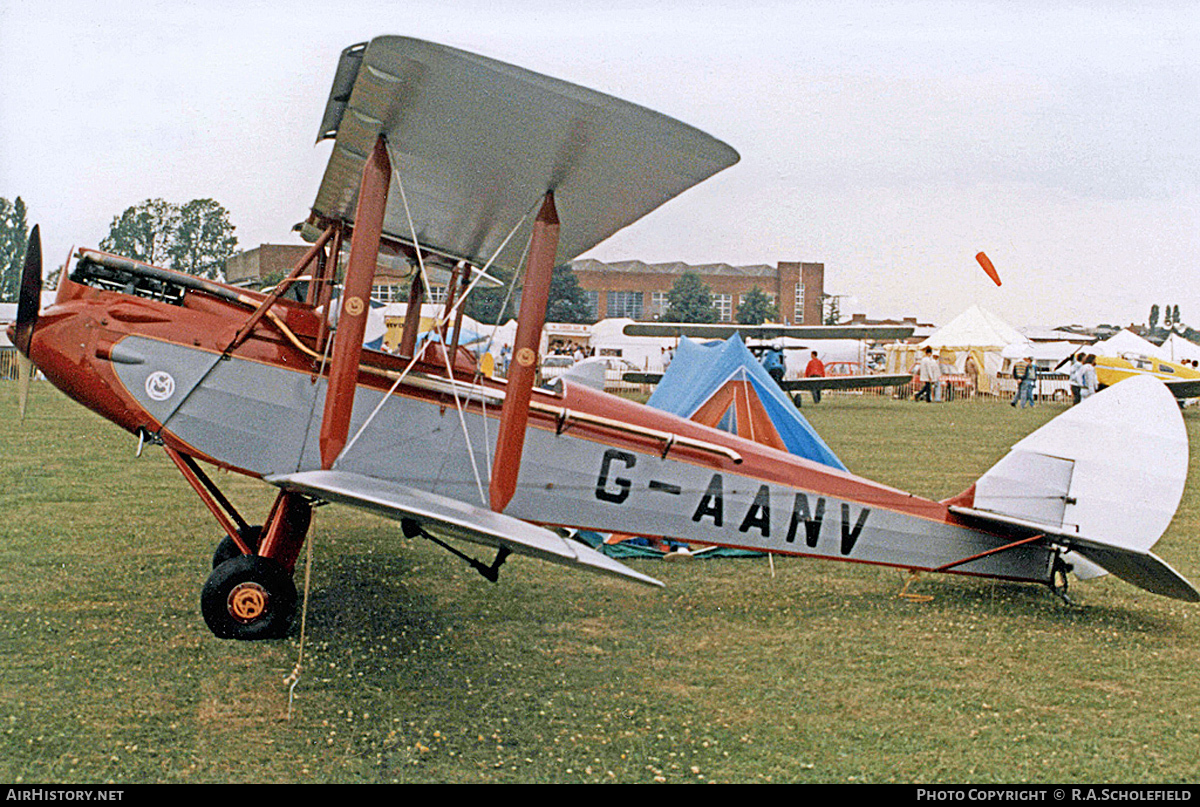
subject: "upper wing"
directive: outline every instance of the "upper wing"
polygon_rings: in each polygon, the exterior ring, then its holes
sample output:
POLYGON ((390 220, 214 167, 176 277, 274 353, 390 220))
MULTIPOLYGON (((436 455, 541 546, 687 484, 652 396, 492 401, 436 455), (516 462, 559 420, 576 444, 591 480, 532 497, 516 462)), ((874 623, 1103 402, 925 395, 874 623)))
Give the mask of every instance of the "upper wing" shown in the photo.
MULTIPOLYGON (((557 263, 568 261, 707 177, 737 162, 738 154, 725 144, 685 124, 635 104, 501 62, 426 41, 400 37, 382 37, 343 51, 318 139, 336 138, 305 237, 315 237, 316 227, 329 220, 353 221, 362 166, 380 133, 386 137, 421 247, 482 266, 492 257, 516 224, 552 189, 561 221, 557 263)), ((392 238, 411 243, 412 237, 397 182, 391 182, 383 232, 392 238)), ((527 240, 532 217, 495 259, 499 266, 516 266, 527 240)))
POLYGON ((775 339, 783 337, 814 340, 827 339, 905 339, 913 335, 915 328, 911 326, 833 325, 828 326, 778 325, 760 325, 665 323, 636 322, 625 325, 622 332, 628 336, 670 337, 677 338, 685 336, 696 339, 727 339, 736 333, 743 339, 775 339))
POLYGON ((504 547, 514 552, 565 565, 577 566, 655 586, 662 586, 660 582, 637 572, 581 543, 563 538, 548 530, 508 516, 444 497, 371 477, 340 471, 307 471, 266 477, 266 481, 288 491, 302 493, 329 501, 362 507, 394 520, 411 519, 442 534, 494 547, 504 547))
POLYGON ((893 374, 887 375, 824 376, 818 377, 808 377, 782 381, 779 386, 786 391, 793 391, 817 389, 825 390, 854 389, 899 386, 912 381, 912 376, 908 374, 893 374))

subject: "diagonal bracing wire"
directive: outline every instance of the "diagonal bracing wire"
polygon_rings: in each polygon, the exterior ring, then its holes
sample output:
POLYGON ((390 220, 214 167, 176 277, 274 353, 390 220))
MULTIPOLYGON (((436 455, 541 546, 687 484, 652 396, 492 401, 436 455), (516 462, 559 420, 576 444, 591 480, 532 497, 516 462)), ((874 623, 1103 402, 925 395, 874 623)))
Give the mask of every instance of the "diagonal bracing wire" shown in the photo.
MULTIPOLYGON (((462 403, 454 376, 451 360, 443 342, 440 348, 451 384, 451 388, 481 502, 486 506, 487 500, 474 451, 467 428, 462 403)), ((422 253, 420 248, 402 179, 396 167, 396 161, 389 145, 388 150, 394 176, 399 190, 417 259, 422 282, 429 288, 430 284, 422 253)), ((436 322, 439 328, 453 316, 457 315, 458 308, 482 278, 494 260, 524 223, 532 211, 532 207, 512 229, 481 271, 446 314, 436 322)), ((417 359, 416 353, 390 388, 342 451, 340 457, 347 454, 414 366, 417 359)), ((487 442, 485 417, 485 447, 487 442)), ((513 292, 510 285, 509 296, 513 292)))

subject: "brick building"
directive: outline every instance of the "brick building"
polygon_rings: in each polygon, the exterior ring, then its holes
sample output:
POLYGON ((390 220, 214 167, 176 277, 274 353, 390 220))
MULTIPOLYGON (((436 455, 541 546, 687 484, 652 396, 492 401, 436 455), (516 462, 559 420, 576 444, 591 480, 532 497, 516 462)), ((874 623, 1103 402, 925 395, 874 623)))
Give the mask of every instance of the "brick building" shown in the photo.
MULTIPOLYGON (((627 317, 637 320, 652 321, 661 318, 667 310, 667 294, 675 282, 686 272, 696 273, 711 291, 722 322, 736 321, 737 308, 743 297, 756 287, 765 293, 777 307, 780 320, 786 324, 821 324, 824 298, 824 264, 804 262, 781 262, 776 265, 733 266, 725 263, 690 265, 678 262, 653 264, 636 261, 609 263, 586 259, 569 264, 590 302, 596 319, 627 317)), ((237 285, 259 286, 264 278, 280 277, 289 273, 310 248, 305 245, 265 244, 235 255, 226 262, 226 282, 237 285)), ((382 261, 371 296, 381 302, 407 301, 409 267, 383 266, 382 261)), ((439 302, 445 299, 445 287, 433 286, 427 302, 439 302)))
POLYGON ((623 317, 649 321, 661 318, 668 308, 667 294, 678 279, 686 272, 696 273, 711 291, 722 322, 736 321, 737 309, 743 297, 757 287, 777 305, 780 320, 786 324, 821 324, 824 293, 823 283, 824 267, 823 263, 781 262, 774 266, 764 264, 745 266, 734 266, 722 263, 697 265, 674 263, 647 264, 637 260, 609 263, 584 258, 569 264, 592 305, 596 319, 623 317))
MULTIPOLYGON (((310 245, 263 244, 258 247, 241 252, 229 258, 225 265, 225 281, 231 284, 258 288, 266 280, 278 279, 288 275, 309 251, 310 245)), ((402 259, 397 263, 390 259, 380 259, 372 290, 372 298, 380 302, 406 302, 408 298, 408 279, 412 270, 402 259)), ((442 302, 445 298, 445 287, 434 286, 427 302, 442 302)))
POLYGON ((292 245, 264 244, 258 247, 238 253, 228 259, 225 265, 225 281, 234 285, 257 285, 262 279, 281 274, 287 276, 308 251, 309 247, 305 245, 292 245))

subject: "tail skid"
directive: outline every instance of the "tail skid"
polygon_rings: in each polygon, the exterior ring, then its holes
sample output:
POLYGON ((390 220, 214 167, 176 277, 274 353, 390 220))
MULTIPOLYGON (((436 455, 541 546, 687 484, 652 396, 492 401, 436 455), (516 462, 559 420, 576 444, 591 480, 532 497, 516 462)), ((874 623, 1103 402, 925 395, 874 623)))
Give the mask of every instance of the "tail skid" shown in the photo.
POLYGON ((1200 601, 1200 592, 1171 566, 1150 552, 1173 518, 1181 498, 1188 470, 1188 438, 1175 398, 1159 380, 1139 376, 1116 385, 1074 407, 1014 445, 1009 453, 978 480, 972 492, 951 502, 951 513, 1028 535, 1044 534, 1046 540, 1063 548, 1078 577, 1084 579, 1109 573, 1153 593, 1188 601, 1200 601))

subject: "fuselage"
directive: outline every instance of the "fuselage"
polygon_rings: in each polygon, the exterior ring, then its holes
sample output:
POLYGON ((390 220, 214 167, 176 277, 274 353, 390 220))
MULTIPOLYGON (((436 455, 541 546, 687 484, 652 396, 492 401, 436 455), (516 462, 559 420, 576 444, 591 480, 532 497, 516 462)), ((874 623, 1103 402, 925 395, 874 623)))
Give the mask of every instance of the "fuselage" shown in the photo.
MULTIPOLYGON (((947 506, 602 392, 568 384, 534 391, 516 492, 504 512, 538 524, 642 535, 800 555, 1043 582, 1050 579, 1053 551, 1037 544, 986 555, 1009 541, 1007 537, 967 527, 947 506)), ((236 472, 260 477, 321 468, 319 436, 327 379, 321 316, 308 305, 281 299, 236 348, 227 350, 264 295, 213 283, 214 294, 193 288, 114 287, 78 271, 60 280, 56 302, 40 314, 29 355, 50 381, 74 399, 130 432, 144 434, 180 452, 236 472)), ((487 507, 488 479, 506 382, 477 376, 471 363, 460 360, 450 372, 439 344, 415 362, 386 353, 364 350, 359 370, 348 444, 334 466, 487 507)))
POLYGON ((1183 379, 1200 380, 1200 370, 1177 363, 1137 354, 1124 354, 1118 357, 1100 356, 1095 357, 1097 380, 1101 387, 1109 386, 1127 378, 1140 375, 1149 375, 1169 382, 1183 379))

